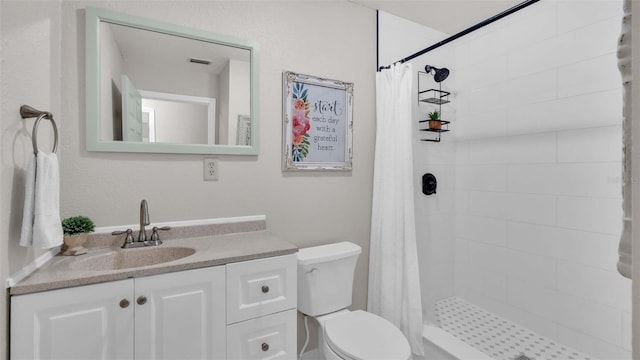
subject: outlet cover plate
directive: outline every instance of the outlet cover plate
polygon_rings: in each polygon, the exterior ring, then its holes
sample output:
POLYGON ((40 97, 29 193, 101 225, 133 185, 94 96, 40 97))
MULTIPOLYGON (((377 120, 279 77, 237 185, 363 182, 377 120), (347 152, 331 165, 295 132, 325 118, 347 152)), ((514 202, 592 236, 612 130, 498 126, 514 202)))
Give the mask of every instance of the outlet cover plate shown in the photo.
POLYGON ((218 159, 210 158, 205 158, 203 163, 204 179, 206 181, 217 181, 219 177, 218 164, 218 159))

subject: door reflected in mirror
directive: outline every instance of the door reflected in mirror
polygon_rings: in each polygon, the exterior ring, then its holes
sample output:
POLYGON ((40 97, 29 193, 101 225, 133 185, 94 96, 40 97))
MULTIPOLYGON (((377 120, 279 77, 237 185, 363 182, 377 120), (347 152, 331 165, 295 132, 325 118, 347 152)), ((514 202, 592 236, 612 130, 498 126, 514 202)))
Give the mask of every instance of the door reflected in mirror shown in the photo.
POLYGON ((87 8, 87 149, 93 151, 156 152, 218 154, 257 154, 257 85, 257 50, 254 44, 218 35, 97 9, 87 8), (91 43, 92 38, 97 39, 96 44, 91 43))

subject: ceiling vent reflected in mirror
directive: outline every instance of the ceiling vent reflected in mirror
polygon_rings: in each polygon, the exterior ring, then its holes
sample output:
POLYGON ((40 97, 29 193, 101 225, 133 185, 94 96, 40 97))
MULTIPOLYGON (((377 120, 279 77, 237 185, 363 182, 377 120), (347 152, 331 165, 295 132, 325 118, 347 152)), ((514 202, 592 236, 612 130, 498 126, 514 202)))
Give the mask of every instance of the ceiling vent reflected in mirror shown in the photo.
POLYGON ((211 61, 209 60, 194 58, 189 58, 189 62, 197 64, 206 65, 210 65, 211 63, 211 61))

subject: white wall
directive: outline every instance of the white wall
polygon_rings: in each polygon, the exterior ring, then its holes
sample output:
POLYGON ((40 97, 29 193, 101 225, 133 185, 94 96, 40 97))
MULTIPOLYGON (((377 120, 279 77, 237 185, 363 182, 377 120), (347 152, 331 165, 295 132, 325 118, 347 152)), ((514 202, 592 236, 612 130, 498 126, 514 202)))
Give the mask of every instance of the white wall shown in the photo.
MULTIPOLYGON (((24 180, 26 167, 33 152, 30 135, 35 119, 21 120, 18 108, 25 103, 38 109, 51 111, 54 115, 62 135, 64 121, 61 112, 61 29, 60 24, 61 10, 59 1, 31 1, 28 7, 19 2, 9 3, 3 0, 0 4, 0 34, 2 40, 0 44, 0 87, 0 136, 1 154, 0 171, 1 175, 0 228, 0 278, 3 282, 12 272, 34 259, 34 251, 20 247, 18 243, 24 197, 24 180)), ((7 298, 3 295, 0 299, 0 359, 5 358, 7 347, 7 298)), ((52 144, 50 126, 44 121, 39 128, 39 146, 45 149, 50 149, 52 144)), ((63 141, 59 147, 65 146, 63 141)))
POLYGON ((229 74, 231 81, 229 83, 229 104, 228 137, 228 142, 231 144, 236 144, 236 139, 238 119, 238 115, 250 115, 250 97, 246 96, 250 89, 250 77, 251 71, 249 62, 236 60, 229 60, 229 74))
POLYGON ((121 127, 121 114, 114 114, 114 101, 119 102, 122 100, 113 98, 113 83, 120 91, 121 87, 121 78, 123 74, 123 60, 112 31, 111 26, 105 23, 100 23, 100 57, 101 65, 104 70, 101 73, 100 101, 104 104, 109 104, 100 108, 101 120, 100 134, 102 139, 110 140, 114 139, 114 123, 117 123, 121 127), (120 121, 115 121, 117 116, 120 121))
MULTIPOLYGON (((176 1, 42 1, 1 1, 2 14, 2 109, 2 195, 0 231, 0 278, 4 279, 32 258, 18 243, 24 189, 22 173, 30 152, 30 121, 24 126, 17 109, 23 103, 51 110, 56 116, 61 132, 61 212, 63 217, 80 214, 90 216, 99 227, 137 222, 140 199, 148 199, 151 222, 266 214, 268 229, 276 235, 301 247, 342 240, 353 241, 364 248, 356 270, 353 308, 366 308, 366 298, 375 121, 374 91, 375 45, 375 11, 347 2, 303 2, 192 2, 187 5, 176 1), (220 181, 203 182, 203 156, 195 155, 97 153, 85 151, 84 4, 253 40, 260 44, 260 155, 251 157, 220 156, 220 181), (282 73, 285 69, 354 83, 354 166, 351 172, 281 173, 282 73), (291 19, 304 19, 293 32, 291 19)), ((6 299, 0 300, 0 359, 6 344, 6 299)))
POLYGON ((551 338, 599 358, 608 359, 630 359, 631 282, 617 274, 616 267, 618 238, 621 228, 621 82, 615 54, 622 12, 622 1, 548 1, 539 3, 455 42, 457 82, 457 148, 456 189, 458 194, 456 228, 456 293, 551 338))

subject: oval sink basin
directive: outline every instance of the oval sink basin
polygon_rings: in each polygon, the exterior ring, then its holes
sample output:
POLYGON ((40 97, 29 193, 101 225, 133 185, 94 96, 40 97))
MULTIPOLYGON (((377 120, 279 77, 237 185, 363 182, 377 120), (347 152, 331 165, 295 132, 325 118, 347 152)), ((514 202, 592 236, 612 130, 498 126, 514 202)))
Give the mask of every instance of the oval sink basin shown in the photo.
POLYGON ((194 254, 195 250, 191 248, 179 247, 152 247, 148 248, 127 249, 101 254, 94 255, 83 259, 79 259, 71 264, 71 267, 78 270, 89 270, 98 271, 127 269, 160 264, 177 260, 194 254))

